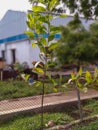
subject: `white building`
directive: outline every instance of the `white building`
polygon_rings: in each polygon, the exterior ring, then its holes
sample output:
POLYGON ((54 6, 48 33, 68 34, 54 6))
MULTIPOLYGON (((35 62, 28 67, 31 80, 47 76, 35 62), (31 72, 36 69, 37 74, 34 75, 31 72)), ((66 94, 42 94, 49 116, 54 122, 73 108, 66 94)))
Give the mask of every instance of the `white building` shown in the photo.
MULTIPOLYGON (((32 67, 32 62, 34 61, 38 61, 40 60, 39 55, 39 51, 38 47, 32 49, 31 42, 28 38, 24 33, 27 29, 28 28, 26 24, 27 16, 26 18, 26 13, 24 12, 10 10, 9 9, 1 20, 0 23, 0 57, 2 57, 6 59, 6 63, 9 64, 17 62, 23 63, 24 62, 28 62, 29 66, 32 67)), ((72 16, 68 16, 67 18, 63 19, 57 18, 52 21, 52 24, 55 25, 66 25, 71 19, 72 21, 72 16)), ((85 19, 81 18, 83 24, 87 27, 94 21, 90 20, 87 22, 86 23, 85 19)))

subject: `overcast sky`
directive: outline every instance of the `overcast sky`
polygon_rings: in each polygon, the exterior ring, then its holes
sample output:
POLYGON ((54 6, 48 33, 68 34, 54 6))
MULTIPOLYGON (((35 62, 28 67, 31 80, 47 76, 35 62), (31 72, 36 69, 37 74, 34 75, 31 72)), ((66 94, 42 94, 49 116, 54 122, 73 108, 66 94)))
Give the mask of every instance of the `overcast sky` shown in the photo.
POLYGON ((26 10, 31 9, 31 4, 27 1, 29 0, 0 0, 0 20, 2 18, 7 11, 8 10, 13 10, 24 11, 28 11, 26 10))

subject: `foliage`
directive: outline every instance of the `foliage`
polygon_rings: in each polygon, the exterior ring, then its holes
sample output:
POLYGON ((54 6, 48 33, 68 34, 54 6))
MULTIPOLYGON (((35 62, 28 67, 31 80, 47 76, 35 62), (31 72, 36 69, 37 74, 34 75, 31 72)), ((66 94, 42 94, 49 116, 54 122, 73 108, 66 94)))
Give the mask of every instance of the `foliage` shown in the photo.
POLYGON ((79 90, 84 92, 85 94, 87 91, 87 85, 86 87, 87 82, 86 78, 88 74, 86 72, 85 76, 84 76, 82 68, 80 68, 79 72, 75 74, 76 73, 72 73, 71 76, 71 80, 70 78, 67 84, 67 85, 71 85, 73 82, 73 86, 74 84, 76 88, 77 87, 79 90))
POLYGON ((96 121, 93 121, 87 125, 82 126, 82 125, 77 126, 74 128, 72 129, 75 130, 98 130, 98 124, 97 126, 98 122, 98 119, 94 120, 96 121))
POLYGON ((93 88, 97 90, 98 90, 98 68, 95 68, 94 72, 92 73, 91 73, 88 71, 86 71, 85 78, 86 83, 85 84, 86 87, 93 88))
MULTIPOLYGON (((59 0, 63 3, 64 7, 63 6, 61 10, 61 7, 59 11, 61 11, 59 12, 63 11, 63 9, 69 10, 71 14, 73 14, 77 13, 83 16, 87 19, 92 18, 97 19, 98 17, 98 1, 96 0, 59 0)), ((28 0, 32 3, 38 3, 39 0, 28 0)), ((48 1, 46 0, 45 0, 43 1, 48 1)))
POLYGON ((98 1, 96 0, 61 0, 65 3, 66 7, 70 10, 70 13, 74 13, 73 14, 77 12, 78 13, 81 15, 85 15, 83 16, 87 18, 87 19, 92 18, 96 18, 97 20, 98 14, 98 1))
MULTIPOLYGON (((16 119, 11 120, 8 122, 3 124, 2 122, 0 125, 0 130, 6 130, 11 129, 15 130, 17 129, 28 130, 32 130, 30 129, 35 130, 40 130, 41 126, 40 121, 40 116, 38 113, 37 115, 27 116, 23 117, 25 116, 14 118, 16 119)), ((65 113, 45 113, 44 116, 45 118, 44 123, 44 127, 47 127, 46 123, 47 124, 51 119, 54 123, 54 125, 60 124, 67 123, 73 120, 73 118, 72 118, 68 115, 65 113)))
POLYGON ((61 62, 61 65, 64 65, 70 63, 76 63, 78 65, 86 63, 91 63, 91 64, 96 62, 97 61, 98 53, 98 48, 97 50, 98 43, 97 45, 98 37, 98 24, 97 22, 90 25, 90 28, 87 30, 84 28, 80 20, 79 19, 77 14, 76 14, 73 20, 69 22, 67 26, 66 27, 62 27, 62 37, 60 41, 60 43, 57 49, 56 50, 57 58, 60 64, 61 62), (97 31, 94 31, 95 30, 97 31))
MULTIPOLYGON (((52 61, 53 54, 53 50, 57 48, 58 44, 58 41, 54 41, 54 36, 56 33, 60 33, 61 30, 60 27, 51 25, 51 22, 54 18, 55 15, 57 18, 58 16, 56 16, 56 13, 54 15, 54 11, 60 4, 60 2, 55 0, 48 1, 44 0, 39 0, 39 1, 35 1, 38 2, 38 3, 33 5, 32 10, 32 12, 31 10, 29 14, 28 12, 27 18, 28 16, 27 24, 30 30, 30 31, 25 32, 29 37, 30 39, 34 40, 32 44, 33 48, 34 47, 38 46, 40 50, 40 57, 42 61, 45 65, 43 68, 33 68, 35 72, 43 74, 44 76, 47 75, 46 72, 48 68, 48 63, 47 63, 49 60, 52 61), (46 36, 47 38, 43 37, 46 36)), ((60 14, 59 13, 59 17, 65 16, 60 14)), ((31 0, 30 2, 32 2, 31 0)), ((34 1, 32 1, 34 2, 36 2, 34 1)))
POLYGON ((84 104, 84 110, 85 110, 89 111, 89 114, 90 116, 98 114, 98 100, 96 99, 91 99, 87 101, 86 104, 85 106, 84 104))
MULTIPOLYGON (((40 85, 40 87, 36 85, 32 84, 34 85, 30 85, 26 82, 22 81, 17 80, 19 81, 14 80, 11 80, 7 81, 0 81, 0 100, 9 99, 24 97, 31 96, 40 95, 41 93, 42 88, 42 84, 38 84, 40 85)), ((56 91, 54 89, 52 83, 50 83, 49 79, 45 84, 45 94, 54 93, 55 91, 55 93, 58 92, 63 92, 64 90, 64 88, 61 88, 61 86, 56 87, 56 91)), ((55 82, 59 81, 59 79, 56 79, 55 82)), ((63 79, 64 81, 63 82, 66 80, 64 79, 63 79)))

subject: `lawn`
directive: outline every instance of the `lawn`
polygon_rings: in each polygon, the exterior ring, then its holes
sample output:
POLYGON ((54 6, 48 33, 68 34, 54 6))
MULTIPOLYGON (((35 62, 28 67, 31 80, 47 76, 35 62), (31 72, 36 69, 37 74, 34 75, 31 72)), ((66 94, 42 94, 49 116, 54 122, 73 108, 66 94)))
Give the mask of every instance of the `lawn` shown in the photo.
MULTIPOLYGON (((28 116, 24 117, 26 116, 21 116, 13 119, 7 122, 0 123, 0 130, 40 130, 41 126, 41 120, 40 122, 41 117, 40 114, 38 114, 36 115, 28 116)), ((53 121, 55 125, 60 124, 68 123, 69 122, 73 120, 74 119, 65 113, 45 113, 44 116, 44 128, 46 127, 47 129, 48 125, 48 122, 52 120, 53 121)))
MULTIPOLYGON (((8 80, 6 81, 0 81, 0 100, 8 99, 17 98, 30 96, 39 95, 42 93, 42 85, 38 86, 33 84, 34 85, 28 85, 30 84, 22 80, 8 80)), ((50 82, 46 82, 45 85, 45 94, 47 94, 57 92, 61 92, 65 90, 65 89, 58 85, 55 87, 52 86, 54 85, 50 82)), ((58 82, 57 79, 56 81, 58 82)))
POLYGON ((85 125, 78 125, 71 130, 98 130, 98 119, 94 121, 84 126, 85 125))

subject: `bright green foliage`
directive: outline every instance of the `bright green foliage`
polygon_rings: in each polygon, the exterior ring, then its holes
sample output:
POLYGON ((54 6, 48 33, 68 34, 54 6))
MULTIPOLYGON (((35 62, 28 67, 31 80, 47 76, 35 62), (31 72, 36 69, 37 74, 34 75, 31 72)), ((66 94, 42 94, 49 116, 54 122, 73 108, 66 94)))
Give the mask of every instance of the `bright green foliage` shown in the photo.
POLYGON ((42 0, 37 1, 41 4, 34 5, 32 8, 32 10, 29 14, 28 12, 28 19, 27 23, 28 27, 33 31, 29 31, 25 33, 30 37, 28 38, 35 40, 35 44, 34 41, 32 45, 34 48, 37 44, 39 48, 41 52, 43 52, 46 56, 47 50, 46 52, 46 47, 48 47, 50 51, 51 50, 55 49, 58 43, 56 43, 52 42, 54 38, 54 34, 56 33, 60 33, 60 27, 58 27, 51 25, 51 20, 54 18, 52 13, 53 13, 52 11, 60 4, 59 2, 55 0, 48 1, 42 0), (43 36, 43 35, 47 35, 49 37, 45 39, 43 36), (53 45, 50 44, 51 41, 53 45))
MULTIPOLYGON (((67 84, 68 86, 73 85, 75 87, 76 87, 81 91, 85 92, 86 93, 87 92, 87 88, 85 84, 87 83, 86 78, 87 77, 87 73, 85 74, 86 76, 84 76, 82 68, 80 68, 79 72, 75 73, 72 73, 71 76, 71 80, 70 78, 67 84), (72 85, 72 83, 73 83, 73 84, 72 85)), ((89 73, 89 72, 88 71, 88 73, 89 73)))
MULTIPOLYGON (((32 46, 34 47, 38 46, 40 50, 40 52, 39 56, 44 64, 43 67, 34 67, 33 70, 34 71, 39 74, 41 74, 43 75, 43 79, 42 82, 36 82, 37 87, 38 86, 42 83, 43 87, 41 92, 42 96, 41 105, 43 110, 43 102, 45 91, 45 79, 47 75, 47 71, 49 67, 48 65, 48 61, 51 60, 52 60, 53 54, 53 50, 57 48, 58 44, 58 42, 55 42, 54 35, 61 32, 60 27, 58 27, 51 25, 51 21, 52 21, 54 17, 54 13, 58 5, 59 7, 60 3, 60 2, 56 0, 40 0, 38 1, 32 1, 34 2, 38 2, 35 4, 33 4, 32 11, 27 15, 28 19, 27 24, 29 28, 31 31, 26 32, 26 33, 32 41, 33 40, 34 40, 32 46), (47 35, 46 39, 45 37, 44 39, 44 35, 47 35), (32 34, 31 32, 32 30, 32 34)), ((42 109, 41 120, 41 129, 43 130, 43 111, 42 109)), ((55 87, 58 84, 54 81, 56 80, 51 79, 52 82, 55 87)), ((56 88, 55 90, 57 91, 56 88)))
MULTIPOLYGON (((98 70, 96 67, 93 73, 89 72, 91 71, 86 71, 84 74, 82 68, 80 68, 79 72, 75 73, 71 73, 71 77, 68 82, 69 83, 65 83, 65 86, 69 86, 69 87, 73 85, 74 87, 75 83, 77 87, 80 91, 87 92, 88 88, 93 88, 98 90, 98 70)), ((64 85, 63 86, 64 88, 64 85)))
POLYGON ((89 71, 86 71, 85 76, 86 83, 85 86, 90 88, 94 88, 94 89, 98 90, 98 69, 96 68, 95 67, 94 73, 90 73, 89 71))
MULTIPOLYGON (((55 11, 60 4, 60 2, 56 0, 41 0, 37 1, 35 0, 30 2, 39 2, 35 4, 34 3, 32 9, 29 14, 28 12, 27 18, 28 16, 27 24, 30 30, 25 32, 29 37, 32 41, 33 39, 32 46, 33 48, 37 46, 38 46, 40 50, 40 54, 39 56, 43 63, 45 64, 44 67, 36 68, 34 66, 33 71, 39 74, 42 74, 43 76, 47 75, 47 69, 49 68, 48 64, 49 60, 52 64, 53 62, 52 60, 54 55, 54 51, 58 46, 59 42, 57 40, 56 42, 54 37, 56 33, 61 33, 61 27, 57 26, 55 26, 51 25, 51 22, 54 18, 54 16, 63 18, 67 15, 63 14, 60 14, 59 12, 59 17, 55 11), (46 35, 47 35, 47 38, 43 37, 46 35)), ((56 84, 55 82, 54 84, 54 80, 50 80, 52 81, 55 86, 56 84)))

